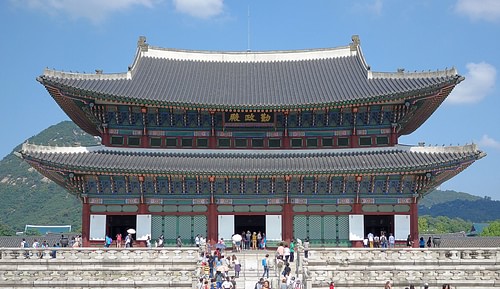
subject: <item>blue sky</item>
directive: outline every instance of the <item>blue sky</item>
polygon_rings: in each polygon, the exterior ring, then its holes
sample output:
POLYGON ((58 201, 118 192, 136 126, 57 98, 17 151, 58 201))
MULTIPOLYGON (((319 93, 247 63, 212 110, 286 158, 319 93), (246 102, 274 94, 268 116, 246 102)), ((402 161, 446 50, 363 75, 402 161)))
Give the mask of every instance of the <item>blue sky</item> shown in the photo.
POLYGON ((451 189, 500 200, 500 92, 498 83, 500 64, 500 0, 415 0, 411 1, 389 0, 313 0, 309 1, 287 0, 65 0, 7 0, 0 2, 0 59, 2 66, 0 73, 0 97, 4 102, 0 115, 0 157, 4 157, 17 145, 51 125, 68 119, 36 79, 46 67, 68 71, 91 72, 101 68, 104 72, 124 72, 133 61, 138 37, 144 35, 152 46, 184 49, 238 51, 245 50, 282 50, 333 47, 350 44, 352 34, 359 34, 365 58, 373 71, 396 71, 399 67, 409 71, 433 70, 454 67, 466 78, 424 125, 411 135, 400 138, 400 143, 407 144, 462 145, 474 142, 489 155, 443 185, 440 189, 451 189))

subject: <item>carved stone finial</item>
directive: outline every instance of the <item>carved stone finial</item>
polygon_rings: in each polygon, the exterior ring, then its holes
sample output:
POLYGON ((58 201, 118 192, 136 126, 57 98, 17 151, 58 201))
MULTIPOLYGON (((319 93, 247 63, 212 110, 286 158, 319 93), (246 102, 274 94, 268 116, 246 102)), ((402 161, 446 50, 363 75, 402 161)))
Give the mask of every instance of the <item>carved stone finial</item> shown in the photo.
POLYGON ((357 50, 357 48, 360 44, 360 40, 359 35, 352 35, 352 43, 350 45, 351 51, 353 51, 357 50))
POLYGON ((147 51, 148 49, 148 44, 146 42, 146 37, 144 36, 140 36, 137 43, 138 48, 140 48, 142 52, 143 51, 147 51))

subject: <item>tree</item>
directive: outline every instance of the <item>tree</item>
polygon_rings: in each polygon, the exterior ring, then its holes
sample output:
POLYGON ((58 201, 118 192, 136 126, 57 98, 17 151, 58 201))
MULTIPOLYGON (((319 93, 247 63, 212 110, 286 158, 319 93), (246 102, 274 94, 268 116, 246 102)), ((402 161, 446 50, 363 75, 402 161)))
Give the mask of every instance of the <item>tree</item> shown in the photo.
POLYGON ((7 225, 2 223, 0 223, 0 236, 11 236, 15 235, 15 234, 14 230, 7 225))
POLYGON ((480 235, 481 236, 500 236, 500 221, 495 221, 491 223, 490 223, 488 227, 484 228, 484 229, 480 235))

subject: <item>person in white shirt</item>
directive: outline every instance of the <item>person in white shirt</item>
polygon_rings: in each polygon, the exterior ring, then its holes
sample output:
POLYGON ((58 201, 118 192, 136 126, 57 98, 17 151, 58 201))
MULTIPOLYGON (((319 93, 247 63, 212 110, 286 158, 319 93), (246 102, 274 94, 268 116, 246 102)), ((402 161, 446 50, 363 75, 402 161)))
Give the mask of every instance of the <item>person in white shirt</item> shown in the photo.
POLYGON ((200 247, 200 236, 198 233, 195 238, 195 243, 196 247, 200 247))
POLYGON ((223 282, 221 287, 224 289, 232 289, 233 287, 233 286, 232 282, 231 282, 229 277, 228 276, 224 282, 223 282))
POLYGON ((389 248, 394 248, 395 246, 395 238, 391 232, 390 235, 388 239, 389 241, 389 248))

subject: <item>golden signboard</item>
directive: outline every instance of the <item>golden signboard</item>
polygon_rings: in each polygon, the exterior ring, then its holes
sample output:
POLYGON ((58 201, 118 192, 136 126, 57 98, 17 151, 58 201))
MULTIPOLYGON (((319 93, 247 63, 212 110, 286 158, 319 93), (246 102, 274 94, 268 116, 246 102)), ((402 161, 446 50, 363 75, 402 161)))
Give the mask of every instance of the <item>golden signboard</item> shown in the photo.
POLYGON ((224 126, 237 127, 259 126, 261 127, 270 126, 274 126, 274 113, 264 112, 226 112, 224 115, 224 126))

